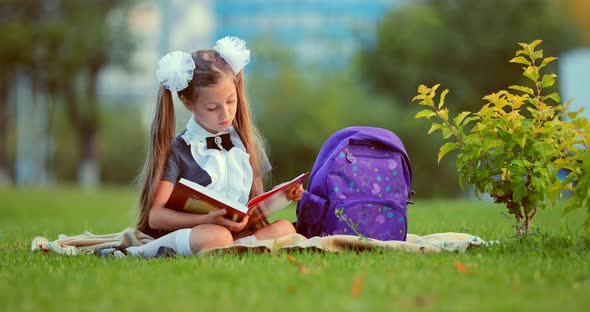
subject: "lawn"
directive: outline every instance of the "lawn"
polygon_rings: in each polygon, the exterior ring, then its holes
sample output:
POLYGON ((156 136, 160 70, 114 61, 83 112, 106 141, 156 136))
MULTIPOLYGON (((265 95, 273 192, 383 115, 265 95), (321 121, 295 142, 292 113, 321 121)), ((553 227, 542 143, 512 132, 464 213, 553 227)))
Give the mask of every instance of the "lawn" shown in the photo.
MULTIPOLYGON (((105 188, 98 191, 84 191, 75 188, 61 187, 52 189, 0 189, 0 301, 5 311, 106 311, 111 310, 146 311, 298 311, 375 311, 428 310, 571 311, 588 309, 590 301, 590 240, 581 234, 580 227, 585 216, 580 210, 562 219, 560 209, 540 211, 535 223, 539 233, 520 243, 511 238, 510 222, 503 214, 503 207, 488 202, 461 200, 427 200, 418 198, 409 211, 409 232, 416 234, 453 231, 465 231, 487 240, 500 240, 500 245, 470 250, 466 253, 412 254, 397 251, 349 252, 338 254, 313 252, 291 253, 266 254, 214 255, 145 260, 134 258, 119 259, 88 256, 71 257, 30 252, 30 243, 34 236, 44 236, 53 241, 61 233, 72 235, 88 231, 101 234, 120 231, 135 221, 135 193, 129 188, 105 188)), ((294 207, 280 216, 294 221, 294 207)))

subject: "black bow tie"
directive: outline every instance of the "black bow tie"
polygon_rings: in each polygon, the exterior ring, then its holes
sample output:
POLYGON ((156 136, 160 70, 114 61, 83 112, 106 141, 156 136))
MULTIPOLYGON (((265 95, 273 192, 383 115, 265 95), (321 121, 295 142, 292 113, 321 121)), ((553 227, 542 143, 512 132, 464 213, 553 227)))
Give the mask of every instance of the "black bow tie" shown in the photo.
POLYGON ((220 146, 224 148, 227 151, 231 150, 231 148, 235 146, 234 145, 231 141, 229 132, 228 133, 217 136, 210 137, 206 137, 207 147, 209 149, 214 149, 221 150, 220 146))

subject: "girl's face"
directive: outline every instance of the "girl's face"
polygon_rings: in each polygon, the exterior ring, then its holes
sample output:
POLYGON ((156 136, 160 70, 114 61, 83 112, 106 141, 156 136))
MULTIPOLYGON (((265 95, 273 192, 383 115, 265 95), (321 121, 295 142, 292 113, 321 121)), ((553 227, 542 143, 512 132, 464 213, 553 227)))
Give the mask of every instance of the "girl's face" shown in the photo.
POLYGON ((198 99, 189 109, 194 113, 196 122, 206 130, 213 134, 227 130, 232 124, 236 114, 237 102, 237 93, 233 78, 230 74, 223 78, 215 85, 208 87, 200 88, 198 99))

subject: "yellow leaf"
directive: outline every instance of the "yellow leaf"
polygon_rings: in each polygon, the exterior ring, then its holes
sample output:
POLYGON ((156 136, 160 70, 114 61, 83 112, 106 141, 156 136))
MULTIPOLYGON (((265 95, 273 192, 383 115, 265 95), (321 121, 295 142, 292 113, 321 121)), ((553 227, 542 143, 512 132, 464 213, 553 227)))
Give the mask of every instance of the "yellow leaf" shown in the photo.
POLYGON ((559 59, 556 57, 548 57, 544 59, 539 67, 542 68, 544 67, 549 63, 553 61, 559 59))
POLYGON ((518 63, 527 65, 531 65, 531 62, 526 59, 525 57, 521 56, 517 56, 510 60, 509 62, 514 63, 518 63))
POLYGON ((418 89, 418 93, 424 95, 428 93, 429 91, 429 90, 425 85, 421 84, 422 85, 419 85, 418 89))
POLYGON ((356 298, 360 297, 361 293, 362 286, 365 275, 362 273, 358 275, 357 275, 354 280, 353 280, 351 289, 351 293, 354 298, 356 298))
POLYGON ((433 123, 431 127, 428 132, 428 134, 430 134, 435 131, 439 129, 441 129, 441 125, 436 123, 433 123))
POLYGON ((441 84, 438 84, 434 85, 432 89, 430 91, 429 97, 432 98, 436 95, 436 91, 440 85, 441 84))
POLYGON ((438 162, 449 152, 458 148, 457 144, 452 142, 447 142, 449 143, 446 143, 440 148, 438 156, 438 162))
POLYGON ((534 95, 534 92, 532 88, 515 85, 512 85, 507 88, 519 91, 532 95, 534 95))
POLYGON ((445 99, 446 95, 450 92, 449 91, 448 89, 445 89, 441 94, 439 101, 439 102, 438 108, 441 109, 444 104, 445 99))
POLYGON ((539 39, 537 39, 533 41, 529 46, 533 47, 533 48, 537 46, 543 42, 543 40, 539 39))
POLYGON ((443 109, 439 111, 439 117, 443 120, 448 120, 448 109, 443 109))

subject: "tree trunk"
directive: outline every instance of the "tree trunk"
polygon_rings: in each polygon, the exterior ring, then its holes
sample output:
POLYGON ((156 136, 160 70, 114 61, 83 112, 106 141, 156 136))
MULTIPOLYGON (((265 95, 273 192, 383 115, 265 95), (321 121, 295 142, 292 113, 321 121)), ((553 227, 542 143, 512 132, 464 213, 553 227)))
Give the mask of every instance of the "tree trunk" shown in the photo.
POLYGON ((80 159, 78 171, 78 182, 84 187, 96 187, 99 183, 99 169, 97 157, 97 136, 98 122, 97 95, 98 69, 91 68, 87 82, 87 113, 85 117, 79 119, 79 133, 80 159))
POLYGON ((7 158, 8 160, 7 150, 8 152, 8 144, 7 140, 8 134, 8 83, 5 77, 0 78, 0 185, 7 184, 11 182, 11 180, 8 168, 9 168, 7 158))

